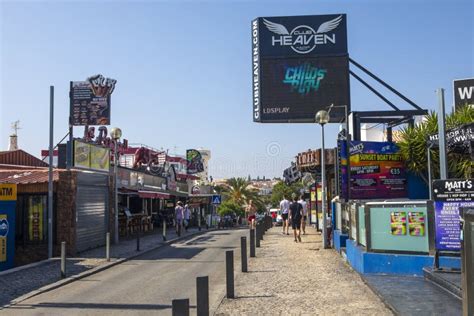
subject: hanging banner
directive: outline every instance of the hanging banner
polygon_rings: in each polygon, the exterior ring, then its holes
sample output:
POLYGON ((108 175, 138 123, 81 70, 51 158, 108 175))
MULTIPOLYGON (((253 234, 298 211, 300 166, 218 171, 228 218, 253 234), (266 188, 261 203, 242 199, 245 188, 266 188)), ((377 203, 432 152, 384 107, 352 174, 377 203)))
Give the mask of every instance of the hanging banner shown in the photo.
POLYGON ((106 78, 99 74, 90 77, 85 81, 70 81, 70 123, 75 126, 96 125, 110 125, 111 103, 111 99, 110 97, 115 88, 116 80, 110 78, 106 78))
POLYGON ((17 187, 16 184, 0 184, 0 271, 12 268, 14 265, 15 241, 15 223, 17 191, 17 187))
POLYGON ((194 149, 189 149, 186 151, 187 169, 187 174, 194 174, 199 173, 204 171, 204 167, 201 153, 198 150, 194 149))
POLYGON ((460 241, 460 218, 459 211, 461 207, 474 207, 474 179, 456 180, 458 179, 452 179, 448 180, 437 180, 433 181, 433 194, 435 217, 435 246, 437 250, 452 251, 459 251, 461 246, 460 241))

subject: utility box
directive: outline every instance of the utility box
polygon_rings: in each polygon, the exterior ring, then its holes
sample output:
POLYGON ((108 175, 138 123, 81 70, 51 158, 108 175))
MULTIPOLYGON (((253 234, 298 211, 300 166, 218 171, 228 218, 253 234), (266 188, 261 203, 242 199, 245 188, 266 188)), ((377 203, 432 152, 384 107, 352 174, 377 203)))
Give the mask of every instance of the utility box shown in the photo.
POLYGON ((16 211, 17 189, 16 184, 0 184, 0 272, 14 267, 15 239, 15 217, 16 211))

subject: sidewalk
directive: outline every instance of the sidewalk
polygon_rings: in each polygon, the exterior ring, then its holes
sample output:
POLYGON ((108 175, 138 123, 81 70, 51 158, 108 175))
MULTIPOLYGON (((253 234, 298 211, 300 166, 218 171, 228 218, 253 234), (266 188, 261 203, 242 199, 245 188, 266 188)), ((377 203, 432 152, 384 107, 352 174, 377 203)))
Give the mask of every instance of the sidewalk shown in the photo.
POLYGON ((216 315, 365 315, 392 315, 392 313, 364 282, 359 275, 345 264, 343 258, 336 252, 330 249, 326 250, 322 249, 321 236, 312 228, 307 228, 307 234, 302 236, 302 243, 295 243, 292 236, 286 236, 281 233, 281 227, 274 227, 268 231, 256 252, 257 258, 249 258, 249 273, 240 273, 240 262, 236 264, 235 289, 236 299, 224 299, 218 309, 216 315))
MULTIPOLYGON (((73 277, 90 270, 104 268, 158 247, 178 239, 174 229, 168 229, 167 234, 167 241, 163 241, 161 231, 156 230, 153 234, 145 235, 140 238, 140 252, 136 251, 136 239, 125 238, 117 245, 112 245, 110 250, 111 262, 107 262, 105 258, 105 247, 97 248, 81 253, 78 258, 68 258, 66 267, 67 277, 73 277)), ((39 263, 21 267, 0 273, 0 310, 1 307, 26 294, 52 284, 61 280, 60 275, 60 262, 59 258, 53 258, 39 263)), ((182 234, 181 238, 198 233, 198 228, 192 228, 186 233, 182 234)), ((206 231, 205 228, 200 231, 206 231)))

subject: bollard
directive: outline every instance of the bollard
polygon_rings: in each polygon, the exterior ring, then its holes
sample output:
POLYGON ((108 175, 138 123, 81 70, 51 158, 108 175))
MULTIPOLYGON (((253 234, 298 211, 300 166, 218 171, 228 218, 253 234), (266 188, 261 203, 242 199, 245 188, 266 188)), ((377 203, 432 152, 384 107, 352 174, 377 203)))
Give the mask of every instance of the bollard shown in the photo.
POLYGON ((140 251, 140 229, 141 231, 140 226, 137 230, 137 236, 136 243, 137 243, 136 247, 136 251, 140 251))
POLYGON ((246 272, 248 271, 247 264, 247 250, 246 237, 242 236, 244 237, 241 237, 241 266, 242 272, 246 272))
POLYGON ((196 280, 196 286, 197 294, 196 298, 197 308, 197 316, 208 316, 209 314, 209 278, 208 276, 205 276, 201 277, 197 277, 196 280))
POLYGON ((260 230, 258 224, 256 225, 255 234, 255 243, 257 248, 261 247, 260 246, 260 230))
POLYGON ((60 266, 61 272, 61 278, 65 278, 66 276, 66 242, 62 241, 64 242, 61 242, 61 268, 60 266))
POLYGON ((255 231, 254 229, 250 229, 250 257, 256 257, 255 252, 255 245, 255 231))
POLYGON ((234 258, 233 254, 233 250, 228 250, 230 251, 226 251, 226 282, 227 294, 227 298, 234 298, 234 265, 233 258, 234 258))
POLYGON ((176 300, 172 300, 172 315, 175 316, 189 316, 189 299, 174 299, 176 300))
POLYGON ((106 234, 106 259, 109 263, 110 259, 110 234, 108 231, 106 234))
POLYGON ((163 230, 162 235, 163 241, 166 241, 166 220, 164 220, 163 223, 163 230))
POLYGON ((260 222, 259 227, 260 225, 260 240, 263 240, 263 237, 265 233, 264 224, 263 222, 260 222))
POLYGON ((199 213, 198 220, 198 231, 201 231, 201 217, 199 213))

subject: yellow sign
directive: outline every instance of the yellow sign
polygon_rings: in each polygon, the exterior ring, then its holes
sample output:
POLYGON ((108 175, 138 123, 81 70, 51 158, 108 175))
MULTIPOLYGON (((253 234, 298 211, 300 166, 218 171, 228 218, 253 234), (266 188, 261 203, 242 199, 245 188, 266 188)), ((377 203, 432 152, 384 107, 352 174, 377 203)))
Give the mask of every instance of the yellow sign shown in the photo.
MULTIPOLYGON (((0 236, 0 262, 4 262, 7 261, 7 237, 0 236)), ((5 214, 1 214, 0 217, 0 222, 7 221, 7 215, 5 214)), ((8 227, 7 227, 3 229, 8 229, 8 227)))
POLYGON ((101 171, 109 171, 110 163, 110 149, 82 142, 76 140, 75 143, 74 162, 74 166, 82 168, 93 169, 101 171))
POLYGON ((0 201, 16 201, 17 199, 17 185, 15 184, 0 184, 0 201))

